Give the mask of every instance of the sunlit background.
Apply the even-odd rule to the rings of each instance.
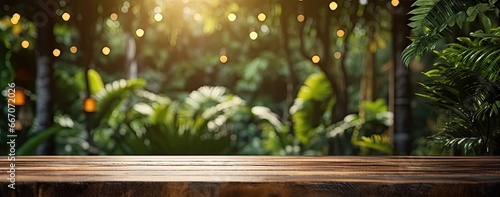
[[[155,0],[134,1],[114,0],[99,1],[53,0],[47,1],[5,1],[0,8],[1,69],[2,89],[14,82],[19,91],[24,88],[25,103],[16,105],[16,125],[19,154],[35,154],[41,143],[52,154],[239,154],[310,155],[346,154],[351,155],[372,155],[395,154],[389,129],[393,121],[393,115],[389,110],[391,72],[393,67],[392,32],[392,14],[400,4],[397,0],[359,0],[348,1],[304,0]],[[435,123],[434,112],[419,99],[412,101],[413,115],[411,154],[430,154],[425,146],[425,137],[432,133]],[[414,61],[408,69],[414,74],[411,84],[418,90],[417,83],[424,68],[423,64]],[[1,127],[7,129],[7,116],[4,110]]]

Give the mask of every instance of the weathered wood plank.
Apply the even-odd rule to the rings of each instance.
[[[15,190],[8,188],[9,182],[8,178],[9,174],[3,173],[5,178],[1,178],[0,194],[7,194],[6,196],[212,196],[420,196],[491,196],[500,195],[500,157],[353,157],[349,156],[335,157],[226,156],[27,156],[15,158]],[[0,171],[9,171],[11,162],[3,159],[0,163]]]

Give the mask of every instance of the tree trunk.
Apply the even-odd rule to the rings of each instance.
[[[42,132],[54,124],[53,98],[54,94],[53,64],[54,60],[52,52],[55,44],[55,39],[53,33],[54,24],[51,17],[46,17],[47,20],[37,22],[37,31],[36,46],[35,50],[36,54],[36,65],[37,69],[36,86],[36,93],[37,97],[36,102],[36,109],[37,127],[36,132]],[[37,150],[37,154],[42,155],[55,155],[55,141],[53,137],[51,138],[39,146]],[[38,3],[42,8],[39,10],[44,10],[43,5],[47,5],[47,2],[39,0]]]
[[[363,63],[364,68],[363,70],[361,79],[360,84],[360,104],[364,101],[372,101],[375,97],[375,86],[376,82],[375,67],[375,52],[374,52],[372,47],[372,43],[374,39],[373,37],[373,33],[371,33],[368,42],[367,47],[365,51]],[[360,114],[364,114],[362,110],[364,109],[360,108]]]
[[[96,29],[96,25],[98,14],[96,8],[98,5],[98,1],[79,1],[75,2],[75,6],[80,14],[83,16],[82,20],[78,20],[76,23],[77,28],[80,34],[80,43],[81,53],[84,55],[79,57],[79,61],[84,69],[85,90],[85,97],[91,97],[90,86],[88,75],[89,69],[93,67],[94,62],[95,46],[94,48]],[[87,141],[89,145],[88,154],[93,155],[97,153],[97,149],[93,141],[93,134],[91,129],[95,127],[95,123],[93,120],[93,114],[90,112],[84,112],[86,122],[85,126],[87,134]]]
[[[294,63],[292,59],[292,50],[289,45],[290,41],[290,37],[289,26],[288,20],[290,15],[289,13],[282,13],[280,18],[281,30],[283,38],[282,43],[283,47],[283,51],[286,61],[286,66],[288,73],[286,81],[287,87],[286,103],[284,107],[282,119],[285,121],[290,121],[293,125],[293,121],[291,121],[291,116],[289,110],[293,104],[295,96],[298,93],[297,88],[298,80],[294,68]],[[289,10],[288,8],[284,11]],[[293,134],[293,128],[292,131]]]
[[[411,28],[407,25],[409,22],[409,17],[407,14],[410,10],[411,0],[401,0],[399,5],[393,9],[393,24],[392,28],[393,40],[393,57],[394,63],[391,76],[391,88],[392,92],[390,105],[393,113],[394,113],[394,123],[391,129],[391,131],[394,147],[395,154],[405,154],[407,155],[411,153],[411,144],[412,122],[411,104],[412,94],[410,79],[410,69],[404,65],[401,57],[402,51],[410,44],[410,40],[406,37],[410,35]]]
[[[129,80],[130,79],[132,79],[137,78],[138,68],[136,57],[136,50],[137,46],[136,45],[136,41],[133,35],[134,34],[126,33],[125,32],[126,52],[126,59],[125,64],[127,71]]]

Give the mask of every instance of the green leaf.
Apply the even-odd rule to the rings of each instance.
[[[451,0],[418,0],[411,6],[415,9],[410,12],[413,16],[409,19],[413,22],[408,23],[412,29],[412,33],[417,36],[407,48],[403,51],[402,56],[403,62],[408,66],[411,60],[418,56],[422,56],[426,51],[433,50],[435,47],[437,42],[443,38],[453,34],[452,27],[456,25],[461,28],[463,27],[465,21],[471,22],[475,20],[476,16],[494,8],[496,5],[483,3],[479,0],[465,0],[461,1]]]
[[[108,119],[112,112],[136,90],[145,86],[146,82],[141,79],[135,79],[127,80],[121,79],[108,84],[101,90],[95,94],[95,98],[97,103],[97,111],[93,115],[93,123],[92,128],[94,128],[101,124],[105,124],[105,121]]]
[[[62,129],[60,126],[56,125],[49,128],[45,130],[36,132],[34,135],[30,136],[26,142],[24,142],[16,152],[17,155],[32,155],[36,154],[36,151],[39,146],[50,138],[55,135]]]
[[[354,140],[351,142],[355,145],[362,147],[376,150],[386,154],[392,154],[392,149],[391,138],[386,134],[378,135],[373,135],[369,136],[371,137],[361,136],[361,139]]]
[[[95,70],[93,69],[89,69],[88,71],[88,75],[90,94],[93,95],[100,91],[104,88],[104,84],[99,73]]]
[[[480,19],[483,26],[483,28],[486,33],[490,33],[491,27],[491,20],[483,13],[481,14],[480,15]]]
[[[321,71],[310,75],[306,80],[304,84],[300,89],[297,97],[290,109],[294,123],[294,130],[299,141],[306,145],[315,134],[317,127],[321,125],[327,125],[331,124],[327,118],[334,103],[333,93],[329,83],[326,78],[326,77]]]

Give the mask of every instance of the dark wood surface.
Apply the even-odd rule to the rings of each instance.
[[[342,157],[337,156],[327,157],[241,156],[23,156],[15,160],[15,190],[9,188],[8,174],[10,162],[6,159],[0,160],[0,171],[4,172],[1,179],[0,196],[165,196],[500,196],[500,157]]]

